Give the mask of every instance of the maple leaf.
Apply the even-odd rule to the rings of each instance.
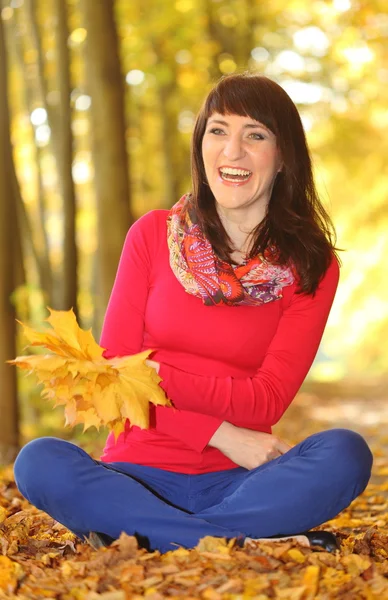
[[[145,361],[153,350],[147,350],[132,356],[105,359],[103,355],[104,349],[97,344],[91,332],[82,330],[78,325],[73,311],[57,311],[49,309],[50,315],[46,320],[53,329],[42,332],[38,332],[22,323],[25,335],[31,346],[42,346],[52,353],[18,357],[8,362],[35,374],[38,380],[43,386],[42,395],[45,399],[54,401],[54,406],[64,405],[65,421],[66,425],[73,426],[80,423],[84,425],[84,431],[92,426],[107,426],[117,437],[124,429],[125,420],[129,418],[130,424],[145,428],[149,427],[149,404],[170,406],[171,404],[158,384],[161,380],[154,369],[148,366]]]
[[[86,359],[90,359],[101,358],[104,350],[96,343],[91,332],[91,330],[85,331],[79,328],[73,311],[56,311],[49,308],[50,315],[46,320],[54,329],[58,337],[68,344],[69,347],[81,352]]]
[[[105,422],[112,422],[121,417],[120,410],[117,401],[110,402],[106,400],[106,395],[98,391],[98,385],[97,383],[93,399],[93,404],[95,408],[97,415]],[[113,390],[109,392],[111,386],[109,385],[102,389],[105,390],[108,386],[108,394],[116,394]]]

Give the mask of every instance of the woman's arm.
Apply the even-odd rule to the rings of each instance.
[[[160,364],[159,373],[162,379],[161,386],[178,409],[198,412],[217,417],[238,426],[272,426],[279,420],[295,396],[310,368],[319,346],[338,284],[339,270],[337,259],[333,260],[314,296],[295,293],[290,303],[281,317],[277,331],[271,343],[261,366],[253,377],[241,379],[200,376],[188,373],[166,364]]]
[[[155,406],[155,428],[158,432],[166,434],[179,440],[197,452],[201,452],[208,446],[209,442],[222,423],[222,419],[215,417],[190,411],[173,409],[168,407]]]
[[[151,212],[135,222],[128,232],[124,245],[111,295],[106,312],[100,341],[100,345],[106,349],[104,353],[105,358],[131,355],[142,351],[143,344],[145,309],[147,302],[152,262],[158,237],[158,223],[155,213]],[[174,437],[200,453],[207,445],[214,433],[222,423],[221,419],[184,410],[178,410],[157,406],[155,410],[155,429],[161,433]]]

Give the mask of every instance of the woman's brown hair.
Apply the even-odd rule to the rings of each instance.
[[[313,294],[336,252],[334,226],[318,196],[313,177],[311,160],[302,123],[297,108],[282,87],[266,77],[249,73],[224,76],[209,93],[197,117],[192,140],[192,175],[193,187],[191,201],[196,209],[198,221],[215,252],[223,260],[229,261],[233,250],[230,239],[225,230],[217,213],[215,199],[207,181],[202,154],[202,142],[208,119],[213,113],[247,116],[262,123],[275,134],[283,165],[275,180],[266,216],[252,233],[251,257],[263,252],[269,245],[274,245],[279,253],[278,263],[283,264],[293,263],[299,278],[299,291]]]

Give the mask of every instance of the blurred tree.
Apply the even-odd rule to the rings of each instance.
[[[241,70],[246,70],[249,62],[251,52],[255,44],[255,37],[256,15],[258,7],[254,0],[234,0],[230,2],[216,3],[211,0],[206,0],[206,15],[208,34],[210,39],[218,45],[218,53],[214,57],[210,67],[213,80],[217,80],[222,74],[233,72],[237,68]]]
[[[50,298],[54,307],[60,309],[68,309],[72,307],[78,317],[77,287],[77,250],[75,234],[76,205],[74,184],[72,176],[73,146],[73,138],[71,126],[71,107],[70,100],[71,92],[70,69],[70,62],[67,42],[69,36],[67,8],[66,1],[56,0],[53,6],[54,10],[57,65],[57,82],[59,90],[59,105],[57,109],[48,101],[49,87],[45,69],[45,56],[42,42],[43,38],[39,27],[38,18],[39,3],[35,0],[27,0],[27,8],[32,34],[33,44],[37,57],[39,95],[46,111],[51,132],[52,148],[56,163],[63,206],[63,224],[64,230],[63,241],[63,258],[61,271],[55,282]]]
[[[45,221],[46,212],[45,201],[45,193],[42,180],[41,159],[41,149],[38,145],[34,145],[33,150],[35,157],[34,161],[37,178],[37,194],[38,218],[32,218],[26,205],[23,200],[14,165],[13,164],[16,203],[21,231],[19,239],[21,245],[20,252],[20,269],[25,270],[24,263],[24,256],[33,255],[39,279],[40,286],[44,294],[47,303],[51,306],[52,286],[52,277]],[[14,64],[19,71],[24,82],[21,98],[23,108],[28,114],[32,113],[35,104],[33,87],[31,83],[31,76],[24,60],[24,55],[26,36],[21,36],[25,25],[16,18],[7,22],[6,35],[9,51],[8,55],[9,63]],[[17,281],[17,287],[26,284],[26,277],[25,273]],[[32,139],[34,136],[34,126],[29,119]]]
[[[71,99],[70,60],[68,46],[69,31],[68,22],[67,3],[63,0],[55,0],[54,6],[56,21],[56,32],[58,56],[58,75],[60,106],[58,124],[58,148],[57,161],[60,177],[63,201],[64,235],[63,260],[63,309],[67,310],[72,308],[78,319],[77,282],[77,276],[78,254],[76,242],[76,201],[74,184],[72,176],[73,150],[73,145]]]
[[[15,311],[10,299],[15,287],[14,259],[15,237],[19,234],[16,219],[14,186],[12,160],[12,149],[10,139],[10,124],[7,93],[8,86],[7,77],[7,63],[3,24],[0,18],[0,166],[0,328],[1,332],[0,355],[0,379],[1,383],[0,406],[0,462],[5,463],[15,458],[18,447],[19,436],[18,429],[18,411],[16,373],[5,361],[13,358],[16,352],[15,343],[16,334]]]
[[[247,69],[270,76],[283,86],[297,105],[308,137],[320,190],[337,227],[340,247],[345,247],[341,279],[320,354],[312,374],[321,379],[383,375],[388,371],[388,354],[383,350],[388,324],[388,280],[383,274],[388,245],[387,175],[388,27],[385,0],[370,0],[367,4],[349,0],[275,0],[265,4],[259,0],[178,0],[162,4],[157,0],[133,2],[126,0],[54,0],[3,0],[2,18],[8,32],[10,103],[14,157],[22,193],[13,174],[13,193],[21,224],[24,265],[19,257],[16,284],[24,288],[13,297],[27,299],[33,324],[40,328],[46,303],[60,308],[63,297],[65,243],[74,235],[65,235],[63,191],[59,170],[66,151],[66,176],[72,174],[77,194],[77,237],[79,252],[79,297],[81,323],[86,327],[101,320],[110,293],[124,236],[133,214],[137,217],[151,209],[171,206],[179,195],[190,189],[190,142],[195,116],[210,86],[221,75]],[[19,386],[23,412],[33,384],[24,382]],[[48,422],[55,417],[49,411],[41,410]],[[129,92],[124,93],[120,62]],[[20,244],[15,236],[15,256],[20,255]],[[52,289],[57,297],[52,301],[47,291]],[[70,141],[70,122],[73,136],[73,156]],[[50,268],[54,274],[54,284],[49,283]],[[60,64],[59,44],[64,58]],[[66,140],[60,131],[66,126]],[[126,127],[124,107],[129,117]]]
[[[100,324],[108,302],[124,240],[129,226],[132,221],[128,171],[128,158],[126,150],[126,132],[124,86],[118,50],[118,40],[114,18],[114,0],[99,1],[91,0],[82,0],[84,20],[87,30],[86,53],[87,81],[92,99],[91,112],[94,169],[95,173],[95,187],[97,199],[98,239],[97,259],[98,263],[98,295],[96,301],[97,324]]]
[[[177,127],[179,107],[177,101],[179,90],[177,84],[177,77],[176,62],[168,59],[171,58],[165,55],[166,46],[163,42],[162,36],[155,38],[151,32],[150,38],[152,49],[157,57],[161,65],[166,65],[166,72],[164,77],[159,79],[157,86],[158,110],[161,121],[162,132],[161,139],[164,162],[164,192],[162,196],[161,206],[168,208],[172,206],[180,196],[181,177],[181,173],[178,167],[179,162],[178,155],[179,143]]]
[[[32,107],[43,106],[46,114],[47,123],[50,128],[49,144],[51,152],[55,159],[57,171],[58,165],[59,147],[57,133],[57,113],[54,106],[48,100],[49,88],[45,68],[45,58],[43,48],[43,40],[40,30],[37,17],[38,7],[36,0],[26,0],[25,4],[24,19],[21,25],[21,31],[25,33],[24,39],[25,49],[23,56],[24,71],[27,76],[27,86],[31,85],[29,96],[26,100],[29,105],[30,116],[32,112]],[[42,227],[44,233],[40,240],[44,244],[38,244],[41,249],[39,266],[40,280],[42,288],[46,293],[46,298],[52,307],[59,309],[61,305],[61,298],[63,298],[63,279],[55,274],[51,267],[49,249],[49,243],[45,223],[47,215],[47,209],[41,177],[41,170],[42,154],[39,144],[36,144],[37,152],[38,201],[40,221],[38,227]],[[31,69],[31,64],[26,64],[25,57],[32,53],[35,60],[34,69]],[[33,76],[28,77],[32,70]]]

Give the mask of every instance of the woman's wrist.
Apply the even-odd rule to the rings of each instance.
[[[230,423],[224,420],[214,433],[208,443],[208,446],[216,448],[222,451],[222,449],[228,436],[235,427]]]

